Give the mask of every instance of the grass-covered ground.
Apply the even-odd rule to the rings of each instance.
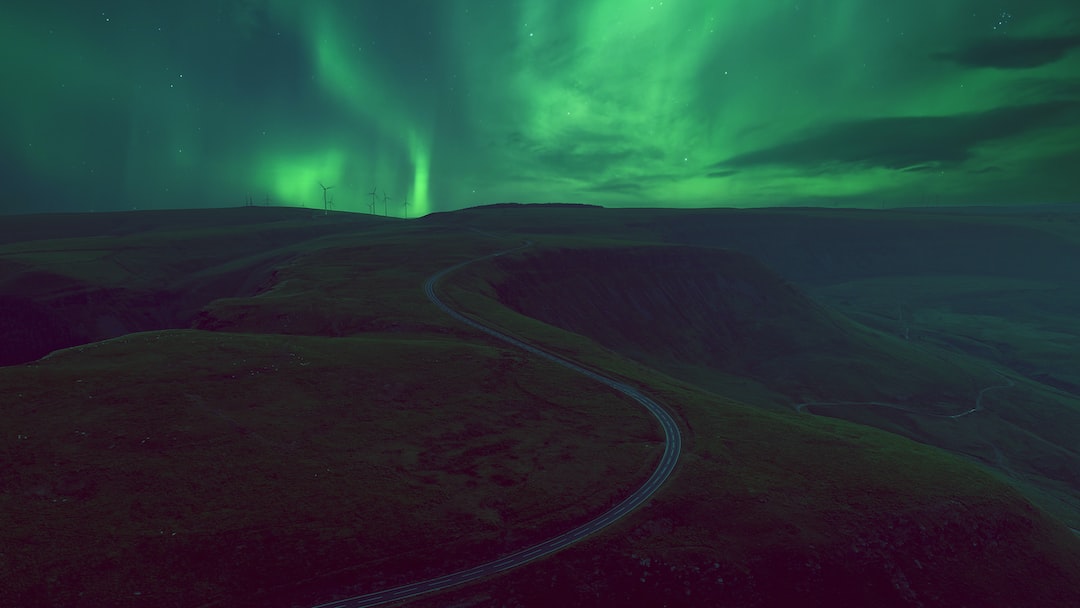
[[[1074,605],[1080,598],[1080,546],[1066,528],[992,473],[939,450],[863,425],[796,413],[784,403],[807,376],[823,378],[814,395],[863,389],[904,378],[872,357],[917,363],[922,386],[946,385],[932,350],[918,350],[885,330],[855,326],[746,260],[718,273],[752,299],[731,301],[737,326],[767,311],[755,332],[803,346],[803,356],[783,355],[790,374],[779,380],[767,344],[746,343],[753,368],[716,369],[672,323],[655,325],[653,336],[673,349],[648,357],[518,313],[498,288],[553,251],[603,248],[612,254],[668,242],[694,218],[669,211],[505,207],[436,215],[417,221],[257,209],[118,215],[111,224],[94,217],[75,228],[56,218],[20,218],[26,240],[0,231],[0,297],[20,298],[21,311],[76,346],[35,362],[0,369],[0,521],[2,605],[301,606],[451,571],[526,545],[597,514],[646,478],[660,451],[660,430],[640,408],[609,390],[493,341],[445,316],[423,297],[423,279],[450,264],[534,240],[535,248],[450,276],[440,290],[456,306],[509,332],[637,385],[671,409],[683,425],[687,448],[675,476],[653,502],[601,535],[532,566],[418,605],[660,605]],[[584,286],[570,281],[525,295],[572,311]],[[788,215],[702,212],[695,219],[784,224]],[[770,289],[794,295],[777,309],[744,305]],[[593,319],[626,334],[627,305]],[[1031,497],[1062,494],[1028,478],[1011,480]],[[596,279],[593,305],[604,289],[625,292],[633,285]],[[960,359],[950,363],[969,385],[981,378]],[[836,349],[825,359],[812,356],[823,338]],[[845,361],[864,360],[865,372],[843,374]]]
[[[659,453],[659,434],[643,413],[610,391],[546,363],[484,344],[450,339],[376,335],[336,339],[176,330],[142,333],[62,352],[27,367],[0,369],[5,398],[0,425],[7,431],[3,444],[3,560],[5,605],[57,605],[80,600],[94,605],[190,605],[280,602],[301,582],[324,589],[344,582],[374,585],[492,557],[575,524],[625,494],[633,481],[646,475]]]
[[[589,362],[649,391],[664,403],[674,404],[688,426],[688,453],[668,492],[649,509],[649,519],[627,522],[621,536],[605,537],[543,564],[532,574],[525,572],[420,605],[434,606],[459,599],[467,605],[526,602],[539,596],[552,603],[572,589],[583,590],[569,603],[584,606],[600,601],[650,605],[787,605],[801,601],[835,605],[966,604],[975,596],[990,597],[1000,605],[1026,601],[1016,589],[1030,579],[1068,581],[1075,566],[1066,566],[1060,576],[1042,571],[1057,556],[1023,571],[1004,565],[1001,549],[1029,555],[1042,552],[1017,539],[1006,541],[1002,535],[1032,529],[1033,522],[1019,512],[1035,513],[1016,490],[1006,488],[992,475],[930,448],[864,426],[763,411],[720,396],[726,392],[753,401],[756,387],[732,378],[727,388],[709,393],[622,357],[594,341],[518,314],[504,306],[485,282],[500,272],[489,269],[472,273],[449,292],[456,302],[507,332],[527,336],[553,351]],[[1074,540],[1062,536],[1055,552],[1066,564],[1073,564]],[[1049,603],[1072,601],[1076,594],[1059,589],[1042,596]],[[956,534],[973,527],[988,536],[960,542]],[[959,566],[966,559],[978,559],[983,566]]]
[[[875,426],[956,452],[993,468],[1039,499],[1041,504],[1080,528],[1080,455],[1074,439],[1080,431],[1080,395],[1077,391],[1080,303],[1075,260],[1080,259],[1080,216],[1074,210],[899,210],[891,211],[804,209],[754,210],[563,210],[563,215],[541,208],[506,207],[463,212],[458,219],[491,231],[526,225],[550,249],[653,245],[718,247],[749,254],[828,309],[814,318],[803,304],[801,316],[773,312],[762,332],[760,320],[778,307],[752,304],[752,314],[739,326],[752,340],[718,342],[738,353],[735,363],[723,360],[724,352],[702,352],[702,337],[716,333],[722,307],[748,299],[712,276],[696,284],[736,293],[711,309],[679,287],[678,278],[707,254],[695,255],[667,267],[655,262],[648,278],[634,261],[590,276],[589,269],[560,275],[553,255],[510,278],[490,274],[491,281],[510,285],[510,297],[530,273],[565,286],[622,283],[618,292],[635,289],[649,297],[649,286],[665,283],[670,296],[643,313],[635,302],[611,323],[585,323],[586,313],[570,305],[554,311],[545,303],[525,302],[523,309],[556,322],[575,323],[573,328],[697,385],[729,395],[744,395],[754,404],[782,408],[806,401],[880,401],[933,414],[960,413],[972,408],[981,389],[1001,383],[1004,372],[1016,386],[988,394],[979,415],[952,421],[899,413],[897,409],[848,407],[816,408],[816,412]],[[673,351],[672,341],[696,350],[690,358]],[[755,358],[766,362],[749,371],[733,369]],[[861,323],[860,327],[830,317],[835,310]],[[758,292],[780,291],[761,277]],[[581,240],[589,233],[603,237],[598,241]]]

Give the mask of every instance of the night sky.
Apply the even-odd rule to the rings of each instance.
[[[0,212],[238,206],[250,196],[258,203],[322,206],[321,182],[330,187],[335,209],[368,212],[374,187],[380,212],[410,216],[484,203],[558,201],[623,206],[868,206],[1080,202],[1080,2],[1073,0],[295,0],[54,0],[7,0],[0,7],[0,174]]]

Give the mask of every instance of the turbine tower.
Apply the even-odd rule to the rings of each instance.
[[[373,188],[373,190],[368,194],[372,197],[372,201],[369,206],[372,215],[375,215],[376,197],[377,188]]]
[[[384,191],[383,201],[384,199],[384,216],[388,216],[388,202],[390,198]]]
[[[328,215],[328,209],[329,205],[327,197],[327,191],[335,186],[326,187],[320,182],[318,183],[323,190],[324,208],[324,215]]]

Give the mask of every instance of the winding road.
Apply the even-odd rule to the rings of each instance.
[[[399,601],[469,583],[512,569],[553,554],[604,529],[641,506],[653,496],[674,471],[682,449],[682,436],[676,421],[663,407],[633,387],[494,329],[464,315],[447,304],[436,293],[436,287],[443,278],[469,264],[496,257],[532,246],[532,242],[527,242],[522,246],[469,260],[447,268],[429,277],[424,284],[423,289],[428,299],[446,313],[457,320],[523,350],[548,360],[617,390],[646,408],[660,423],[665,435],[665,449],[658,465],[648,479],[630,495],[615,506],[592,520],[573,529],[536,544],[474,567],[438,577],[367,594],[321,604],[313,608],[365,608]]]

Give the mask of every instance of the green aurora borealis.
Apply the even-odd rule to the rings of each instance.
[[[15,0],[0,7],[3,205],[3,212],[235,206],[247,200],[322,207],[319,182],[332,186],[335,209],[367,212],[372,187],[391,215],[417,214],[501,201],[566,201],[621,206],[685,206],[1021,204],[1080,201],[1080,4],[1073,0],[909,0],[418,0],[372,1],[198,0],[182,3],[135,0],[96,2]]]

